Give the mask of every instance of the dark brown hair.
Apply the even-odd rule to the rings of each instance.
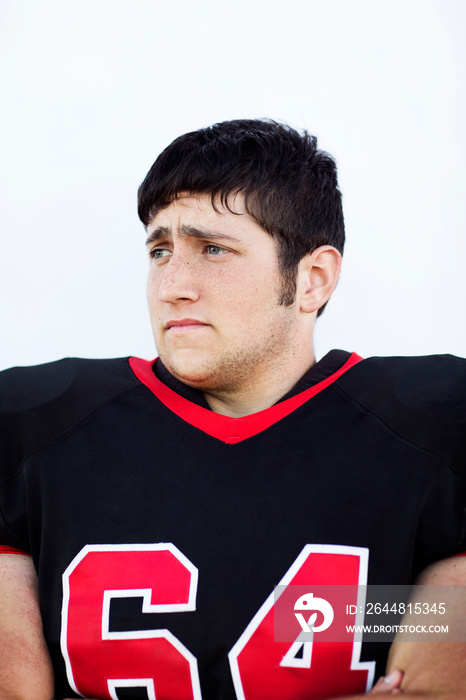
[[[230,196],[240,192],[244,197],[246,211],[262,228],[278,241],[280,269],[283,277],[282,304],[293,303],[296,291],[296,276],[298,263],[306,255],[322,245],[330,245],[343,252],[345,238],[341,196],[338,186],[336,162],[329,154],[318,149],[316,137],[271,120],[257,120],[241,119],[223,122],[183,135],[176,139],[158,156],[138,190],[138,214],[144,225],[148,226],[157,212],[167,206],[182,192],[197,194],[211,194],[213,207],[219,202],[236,214],[229,205]]]

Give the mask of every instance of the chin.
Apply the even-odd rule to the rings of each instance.
[[[178,379],[189,386],[202,390],[211,388],[212,382],[215,386],[215,379],[212,370],[211,362],[201,361],[197,358],[179,358],[171,356],[165,356],[160,352],[160,359],[168,370]]]

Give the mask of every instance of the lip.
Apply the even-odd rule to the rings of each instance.
[[[181,319],[171,319],[165,322],[164,326],[166,330],[173,332],[181,332],[190,330],[194,330],[206,327],[211,324],[205,323],[197,319],[187,318]]]

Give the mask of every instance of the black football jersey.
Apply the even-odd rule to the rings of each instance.
[[[91,360],[68,359],[38,367],[12,369],[0,374],[0,549],[30,553],[37,569],[44,631],[54,665],[57,699],[77,695],[118,700],[313,700],[365,692],[384,670],[388,644],[361,644],[350,631],[343,641],[331,642],[322,630],[307,647],[297,640],[277,641],[274,628],[275,586],[316,585],[408,584],[430,563],[465,549],[466,361],[451,356],[365,359],[342,353],[342,365],[315,384],[256,414],[235,419],[216,414],[173,390],[157,378],[152,362],[137,359]]]

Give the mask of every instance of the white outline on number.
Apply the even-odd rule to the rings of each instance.
[[[125,679],[116,679],[108,680],[107,683],[110,695],[113,700],[119,700],[116,690],[119,686],[120,688],[137,687],[144,687],[146,688],[149,700],[156,700],[154,682],[152,678],[148,679],[129,680]]]
[[[190,573],[190,585],[187,603],[155,605],[150,604],[151,589],[127,589],[105,590],[102,611],[102,639],[135,639],[162,638],[167,640],[189,663],[194,700],[202,700],[197,659],[170,631],[165,629],[145,630],[138,632],[110,632],[108,628],[110,602],[113,597],[143,597],[142,612],[169,612],[192,611],[196,609],[196,600],[198,581],[198,569],[173,543],[155,543],[153,544],[129,544],[87,545],[82,548],[66,569],[62,576],[63,586],[62,621],[60,640],[61,651],[65,662],[68,681],[73,690],[83,697],[75,683],[67,646],[68,614],[70,595],[69,577],[80,563],[89,553],[98,552],[169,551]],[[147,687],[149,700],[156,700],[153,679],[108,679],[107,684],[111,698],[118,700],[115,687]]]
[[[357,609],[355,625],[363,625],[368,568],[368,560],[369,552],[368,548],[342,545],[329,545],[307,544],[303,549],[281,580],[278,585],[285,586],[289,584],[301,568],[309,556],[314,553],[350,555],[359,557],[359,567]],[[261,623],[272,608],[277,597],[276,593],[272,592],[255,615],[228,654],[232,677],[236,695],[238,700],[248,700],[244,694],[238,662],[239,655]],[[364,662],[360,661],[362,638],[362,632],[355,632],[353,637],[352,654],[350,670],[364,670],[368,672],[366,688],[366,693],[372,687],[375,671],[375,661]],[[310,662],[310,651],[308,647],[305,654],[306,660]],[[290,648],[291,649],[299,640],[299,636]],[[285,659],[291,651],[284,655]],[[314,642],[308,642],[311,646]]]

